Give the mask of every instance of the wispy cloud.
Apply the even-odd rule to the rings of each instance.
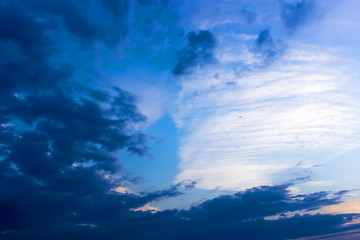
[[[219,59],[218,65],[201,70],[182,80],[182,89],[174,115],[175,120],[182,131],[180,151],[181,161],[179,166],[181,171],[176,181],[197,180],[197,186],[202,188],[243,189],[262,184],[274,184],[274,175],[285,169],[289,169],[302,162],[296,167],[300,170],[327,161],[336,155],[359,145],[360,139],[357,134],[360,129],[360,116],[358,106],[359,99],[354,99],[348,88],[354,79],[348,74],[336,49],[328,49],[313,45],[308,45],[292,42],[290,48],[276,61],[266,68],[256,67],[249,71],[242,69],[235,71],[231,65],[244,66],[242,58],[248,58],[248,65],[253,66],[251,58],[245,51],[219,47],[218,51],[227,54],[227,59]],[[231,46],[237,45],[238,39],[234,38]],[[293,175],[283,181],[297,177]]]

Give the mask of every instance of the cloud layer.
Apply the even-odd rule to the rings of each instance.
[[[23,198],[5,206],[1,220],[2,239],[64,239],[77,239],[81,237],[87,239],[96,239],[100,238],[113,239],[123,238],[128,239],[194,239],[198,238],[217,239],[224,237],[228,239],[278,239],[293,238],[332,233],[351,229],[355,226],[341,225],[360,217],[354,214],[326,215],[312,215],[309,211],[339,203],[344,192],[332,194],[328,192],[322,192],[306,195],[291,195],[288,189],[289,185],[282,185],[270,187],[260,187],[237,193],[233,195],[224,195],[205,202],[188,210],[170,210],[157,212],[150,206],[144,203],[163,197],[169,197],[179,194],[177,187],[141,196],[130,194],[106,193],[98,191],[105,188],[99,179],[91,183],[97,182],[97,188],[87,182],[87,186],[92,189],[92,193],[77,190],[77,195],[73,192],[47,191],[40,195],[36,194],[29,195],[33,190],[28,188],[23,194]],[[303,228],[298,228],[300,223]]]
[[[182,78],[182,90],[177,101],[177,106],[173,113],[174,119],[181,130],[180,151],[181,162],[179,166],[181,171],[175,181],[196,181],[199,188],[214,189],[240,190],[260,185],[277,183],[306,176],[310,167],[321,164],[346,151],[356,147],[360,144],[358,133],[360,126],[359,98],[354,95],[354,86],[357,86],[352,67],[356,63],[345,57],[339,48],[322,47],[315,44],[302,43],[298,40],[287,38],[276,40],[276,34],[268,29],[262,30],[257,34],[227,32],[228,25],[224,24],[223,31],[217,34],[218,46],[215,50],[217,63],[206,68],[199,69],[190,76]],[[291,20],[288,15],[282,17],[286,28],[291,27],[295,32],[300,24],[304,24],[310,3],[303,1],[293,6],[283,5],[284,11],[291,12]]]

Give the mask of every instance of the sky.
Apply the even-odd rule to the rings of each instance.
[[[360,160],[360,69],[359,1],[353,0],[181,0],[86,0],[82,1],[58,0],[1,0],[0,8],[0,239],[10,240],[45,239],[143,239],[275,239],[334,239],[360,239]]]

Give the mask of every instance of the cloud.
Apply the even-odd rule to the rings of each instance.
[[[132,209],[129,210],[134,211],[141,211],[146,212],[148,211],[152,213],[155,213],[159,211],[160,210],[148,204],[146,204],[143,206],[138,208]]]
[[[179,75],[187,73],[193,68],[199,66],[203,66],[213,61],[214,61],[213,50],[215,46],[215,39],[212,33],[206,30],[202,30],[197,33],[193,31],[187,34],[187,38],[188,44],[183,50],[179,51],[178,61],[176,65],[173,70],[174,75]]]
[[[283,6],[282,4],[281,18],[283,21],[285,26],[288,30],[292,32],[294,31],[302,25],[307,23],[308,20],[313,16],[315,9],[315,5],[313,1],[311,0],[301,0],[297,1],[284,1]]]
[[[106,52],[110,51],[121,42],[127,31],[126,15],[128,10],[128,3],[124,1],[94,1],[89,5],[82,3],[51,1],[5,1],[0,4],[1,19],[0,28],[0,49],[4,54],[0,62],[0,116],[0,186],[0,207],[2,214],[0,218],[0,231],[6,238],[19,239],[29,236],[30,238],[54,235],[60,232],[65,236],[74,229],[84,230],[106,226],[107,222],[115,218],[120,221],[125,218],[130,209],[138,208],[151,201],[180,194],[176,186],[165,190],[139,194],[134,194],[120,187],[133,180],[118,175],[122,167],[117,153],[122,150],[141,156],[148,154],[147,142],[148,138],[141,130],[147,118],[138,111],[136,96],[119,88],[93,80],[94,76],[100,77],[100,73],[94,68],[88,73],[83,65],[94,66],[95,51],[98,44]],[[69,53],[74,59],[68,60],[64,53]],[[77,62],[86,54],[83,62]]]
[[[128,188],[120,186],[115,187],[117,188],[112,189],[112,191],[123,194],[132,194],[131,190],[128,189]]]
[[[218,239],[222,237],[229,239],[285,239],[318,234],[342,231],[347,228],[333,228],[346,219],[350,221],[356,216],[348,215],[322,215],[318,214],[314,215],[308,214],[305,212],[324,206],[341,202],[340,197],[343,193],[336,193],[332,198],[329,193],[323,192],[306,195],[290,195],[288,189],[289,185],[279,185],[277,186],[269,186],[259,187],[236,193],[232,195],[224,195],[204,202],[187,210],[170,210],[157,213],[145,223],[141,225],[148,233],[147,237],[151,239],[164,238],[169,238],[169,236],[174,239],[195,238]],[[295,215],[291,217],[286,217],[286,213],[299,210],[303,211],[303,215]],[[273,220],[266,220],[266,216],[271,216],[274,215],[282,215],[283,217]],[[158,222],[162,223],[166,222],[161,231],[157,231]],[[299,229],[299,224],[304,227]]]
[[[281,172],[288,175],[280,177],[285,181],[307,175],[306,171],[310,167],[327,161],[343,152],[358,146],[359,142],[356,133],[360,126],[359,114],[355,105],[351,86],[356,80],[343,70],[341,56],[318,46],[294,43],[271,65],[265,68],[257,68],[258,63],[235,43],[240,41],[234,36],[227,35],[227,45],[220,45],[218,49],[226,58],[220,56],[216,65],[210,69],[196,71],[189,78],[182,81],[182,89],[173,112],[174,119],[181,130],[180,149],[181,162],[179,166],[181,171],[175,181],[197,181],[197,187],[208,189],[235,189],[239,190],[260,185],[273,184],[281,180],[277,178]],[[238,70],[232,69],[233,65],[244,66]],[[295,167],[298,171],[286,171]]]
[[[270,31],[268,29],[264,29],[266,30],[261,31],[258,36],[256,40],[256,44],[259,46],[261,46],[272,45],[273,43],[272,37],[270,35]]]
[[[251,50],[254,52],[255,56],[263,60],[264,64],[269,64],[275,60],[275,57],[278,57],[278,55],[284,52],[284,47],[282,43],[278,41],[274,41],[269,29],[268,29],[261,30],[256,39],[254,48]]]
[[[320,235],[315,236],[311,237],[299,238],[295,240],[318,240],[322,239],[337,240],[355,240],[359,238],[360,236],[360,231],[358,230],[348,230],[350,231],[346,231],[337,233]]]
[[[64,26],[69,33],[81,39],[85,43],[92,43],[95,41],[101,41],[105,43],[110,47],[115,47],[126,34],[128,30],[127,19],[126,19],[129,6],[129,2],[124,0],[116,1],[109,0],[95,1],[89,4],[79,2],[67,1],[54,1],[50,2],[39,0],[29,3],[28,1],[25,6],[32,8],[39,14],[41,14],[53,21],[52,26],[56,24]]]
[[[241,11],[241,16],[245,18],[243,19],[246,19],[246,22],[249,24],[251,24],[255,22],[257,15],[254,13],[247,10],[242,9],[244,10]]]
[[[360,200],[350,200],[343,203],[329,206],[325,208],[325,211],[329,213],[360,213]]]
[[[114,188],[120,185],[118,178],[108,179],[107,175],[117,173],[122,167],[116,153],[121,150],[125,150],[132,154],[145,155],[147,151],[146,142],[148,137],[139,130],[146,119],[137,109],[135,96],[118,88],[99,88],[92,82],[81,78],[87,76],[63,59],[57,48],[65,51],[69,50],[69,39],[63,35],[64,28],[73,35],[75,43],[101,41],[108,47],[112,47],[115,43],[112,35],[99,32],[100,26],[93,26],[80,6],[70,2],[24,1],[5,1],[0,4],[0,51],[5,53],[0,62],[0,113],[1,117],[0,138],[0,173],[1,185],[0,196],[1,222],[0,226],[2,234],[23,229],[31,230],[33,226],[37,231],[50,226],[54,227],[58,223],[64,224],[74,217],[81,215],[81,211],[91,208],[92,203],[104,200],[111,204],[114,195],[106,195]],[[107,1],[94,1],[93,4],[98,4],[117,15],[112,19],[122,18],[121,11],[116,8],[121,5]],[[84,219],[74,221],[73,226],[90,226],[94,221],[84,215]],[[162,192],[147,196],[147,199],[155,199],[166,193]],[[138,196],[132,196],[135,200],[132,207],[143,204]],[[96,10],[95,6],[91,6],[86,14]],[[51,24],[64,21],[58,28]],[[117,209],[121,211],[121,203],[119,199]],[[122,23],[116,27],[122,28]]]
[[[113,62],[112,54],[127,36],[132,39],[134,32],[129,29],[128,15],[132,5],[125,1],[98,0],[89,2],[55,1],[39,1],[3,1],[0,5],[0,52],[4,53],[0,61],[0,231],[1,239],[130,239],[239,238],[277,239],[322,234],[337,231],[334,227],[352,221],[356,216],[352,214],[325,214],[311,215],[310,211],[340,203],[343,193],[318,192],[310,194],[294,194],[289,192],[289,185],[279,185],[251,188],[254,182],[250,181],[249,190],[208,200],[187,210],[176,210],[158,211],[149,204],[160,200],[181,195],[180,183],[161,190],[135,194],[125,187],[129,181],[136,185],[136,180],[121,176],[121,161],[116,154],[121,151],[143,156],[148,153],[147,142],[149,137],[142,132],[142,127],[146,120],[137,107],[137,98],[130,93],[106,83],[98,69],[98,56],[95,52],[101,52]],[[352,108],[333,108],[322,103],[330,99],[335,95],[317,99],[315,94],[331,92],[337,85],[331,81],[324,85],[324,75],[307,75],[307,79],[297,77],[304,73],[295,71],[296,79],[290,87],[275,89],[288,83],[284,79],[287,75],[281,67],[272,69],[276,74],[268,72],[272,84],[257,75],[249,77],[249,91],[242,92],[236,75],[223,79],[224,86],[237,88],[236,98],[229,97],[229,101],[269,101],[286,99],[286,110],[295,112],[295,119],[289,118],[275,107],[269,112],[263,111],[261,104],[257,106],[265,116],[250,108],[242,112],[228,110],[225,114],[209,109],[210,115],[203,115],[211,121],[236,116],[236,120],[244,118],[249,133],[242,131],[250,143],[242,154],[254,153],[261,147],[270,154],[278,146],[266,145],[268,138],[279,136],[270,129],[263,129],[260,133],[253,130],[251,123],[262,123],[261,118],[276,116],[271,121],[272,128],[283,130],[287,133],[282,143],[291,150],[299,148],[288,142],[300,130],[292,125],[279,126],[286,120],[303,123],[314,122],[333,127],[335,137],[340,132],[339,127],[346,120],[350,127],[341,130],[347,135],[358,129],[353,127],[357,120],[352,118]],[[178,64],[179,74],[195,71],[215,59],[214,50],[215,44],[214,35],[207,30],[187,34],[187,47],[180,52]],[[195,83],[184,81],[185,97],[190,92],[190,101],[196,103],[192,96],[201,96],[203,90],[222,79],[224,70],[207,82]],[[280,165],[269,161],[265,165],[260,161],[248,166],[246,162],[234,167],[231,160],[225,168],[256,173],[262,164],[265,172],[271,167],[276,174]],[[321,104],[297,107],[296,97],[315,97]],[[338,143],[340,150],[349,147],[336,137],[321,139],[326,143]],[[306,63],[308,55],[289,54],[287,58]],[[192,188],[204,184],[203,178],[195,185],[192,172],[185,187]],[[199,129],[195,136],[204,139],[203,130],[196,125],[190,125],[190,130]],[[266,172],[262,180],[255,174],[254,181],[258,184],[269,183]],[[185,115],[179,115],[178,123],[188,116],[185,109],[180,109]],[[223,128],[215,124],[210,136]],[[200,149],[197,141],[189,141],[194,149]],[[210,163],[210,170],[219,169],[219,164]],[[311,118],[301,118],[303,112],[310,112]],[[323,58],[328,61],[326,56],[320,54],[309,58]],[[320,111],[324,106],[330,109],[329,114]],[[267,36],[259,36],[259,45],[263,46],[262,40]],[[239,189],[244,188],[236,180],[231,187],[239,185]],[[277,220],[269,220],[265,217],[280,216]],[[217,100],[224,100],[222,94],[215,96]],[[227,139],[239,139],[229,133]],[[196,176],[204,177],[198,171],[194,166]],[[349,100],[339,93],[339,100]],[[192,113],[203,114],[196,109],[191,109]],[[225,137],[215,133],[218,141]],[[146,1],[140,1],[143,7],[150,3]],[[303,213],[289,217],[294,211]],[[235,126],[227,123],[230,132]],[[210,151],[208,156],[220,157]],[[306,226],[305,230],[298,228],[299,224]],[[190,150],[184,147],[183,156]],[[305,136],[305,140],[312,138],[311,134]],[[314,142],[310,142],[306,147],[311,148]],[[225,84],[232,79],[235,84]],[[297,68],[295,63],[287,67]],[[161,34],[168,33],[162,28]],[[294,96],[293,102],[287,100]],[[153,36],[150,30],[149,39]],[[297,88],[304,85],[308,88]]]
[[[165,6],[165,7],[171,2],[168,0],[137,0],[137,1],[139,5],[143,5],[147,6],[159,4]]]
[[[352,214],[331,215],[327,214],[308,214],[310,210],[341,202],[342,193],[321,192],[308,195],[291,195],[288,190],[289,185],[259,187],[229,195],[224,195],[204,202],[187,210],[173,210],[159,211],[149,206],[148,201],[163,197],[170,196],[175,188],[171,188],[154,194],[140,196],[131,194],[108,194],[87,193],[83,191],[77,192],[81,198],[66,194],[57,190],[58,195],[51,192],[38,198],[27,196],[31,191],[23,191],[23,199],[18,199],[3,208],[1,222],[3,239],[31,239],[35,238],[72,239],[83,237],[87,239],[96,239],[100,238],[115,239],[120,237],[134,239],[155,239],[164,238],[169,239],[197,238],[201,236],[210,239],[217,239],[222,236],[228,239],[238,238],[249,239],[280,239],[302,237],[317,234],[325,234],[347,230],[348,226],[333,228],[341,224],[352,221],[356,216]],[[304,213],[287,218],[287,213],[300,210]],[[281,215],[277,220],[266,220],[266,216]],[[20,203],[25,204],[22,209],[18,209],[15,216],[14,207]],[[12,216],[19,220],[15,228]],[[65,190],[63,185],[57,187]],[[302,228],[297,228],[301,224]],[[87,182],[91,184],[96,182]]]

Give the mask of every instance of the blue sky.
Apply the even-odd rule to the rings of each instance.
[[[162,0],[91,0],[85,1],[5,0],[0,3],[0,202],[0,234],[3,239],[194,239],[359,239],[360,213],[359,180],[360,132],[359,36],[359,3],[354,0],[240,0],[215,1],[211,0],[182,1]]]

